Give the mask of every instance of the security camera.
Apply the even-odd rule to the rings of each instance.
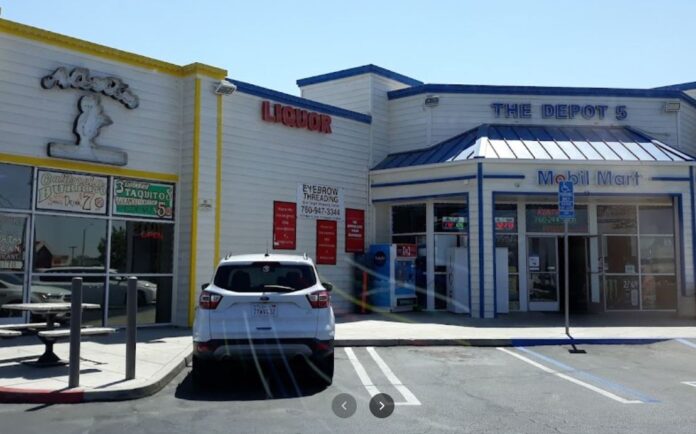
[[[221,80],[217,85],[214,90],[215,94],[222,95],[230,95],[234,93],[237,89],[236,85],[226,80]]]

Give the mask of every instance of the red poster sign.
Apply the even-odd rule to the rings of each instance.
[[[273,228],[273,248],[279,250],[296,250],[296,203],[274,201]]]
[[[354,209],[347,209],[345,211],[345,252],[356,252],[360,253],[364,252],[365,228],[365,223],[364,210]]]
[[[417,257],[417,244],[397,244],[397,257],[406,258],[413,258]]]
[[[335,265],[337,260],[337,221],[333,220],[316,220],[316,226],[317,230],[316,237],[316,264],[322,264]]]

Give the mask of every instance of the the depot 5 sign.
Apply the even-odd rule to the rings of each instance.
[[[158,183],[138,180],[119,178],[114,178],[113,189],[113,215],[132,216],[150,218],[169,219],[173,219],[174,190],[174,186],[170,184]]]

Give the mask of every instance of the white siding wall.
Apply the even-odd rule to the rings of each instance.
[[[0,122],[0,152],[32,157],[47,157],[47,142],[54,141],[74,142],[73,123],[79,112],[77,106],[78,96],[85,93],[74,89],[43,89],[40,85],[40,79],[62,65],[70,70],[75,67],[87,67],[93,76],[115,76],[121,78],[140,99],[140,106],[132,110],[127,109],[120,103],[106,96],[101,97],[104,112],[113,120],[113,124],[102,128],[96,143],[120,148],[129,153],[128,169],[178,174],[181,115],[180,107],[181,84],[178,78],[15,37],[0,33]]]
[[[312,100],[354,111],[369,114],[371,110],[372,101],[371,98],[371,74],[361,74],[361,75],[304,86],[300,88],[302,97]]]
[[[681,144],[684,150],[692,155],[696,155],[696,108],[683,102],[681,104],[681,108],[678,114],[679,118],[679,128],[680,126],[679,135]]]
[[[423,108],[424,94],[390,100],[390,121],[389,126],[390,152],[398,152],[430,146],[484,123],[537,124],[566,125],[623,125],[635,127],[670,145],[677,145],[676,115],[672,113],[664,113],[663,108],[665,100],[656,98],[595,97],[520,95],[497,95],[451,94],[441,93],[439,106],[432,108]],[[540,106],[546,104],[601,104],[610,106],[603,120],[585,120],[580,116],[572,120],[541,119]],[[532,119],[495,118],[491,106],[493,102],[508,103],[532,103]],[[615,119],[613,109],[617,105],[627,105],[628,118],[620,122]]]
[[[315,182],[344,187],[346,207],[367,210],[367,185],[369,142],[369,125],[333,115],[332,127],[333,133],[329,135],[287,127],[262,121],[260,117],[261,98],[240,92],[225,99],[221,247],[221,254],[263,253],[268,245],[272,248],[273,200],[296,202],[297,184],[301,182]],[[322,277],[335,284],[334,300],[336,311],[345,311],[351,307],[341,293],[352,293],[351,264],[352,254],[344,254],[345,240],[344,222],[337,222],[337,265],[319,265],[318,269]],[[314,220],[297,218],[297,251],[278,251],[282,253],[301,254],[305,251],[310,257],[315,258],[316,225]]]

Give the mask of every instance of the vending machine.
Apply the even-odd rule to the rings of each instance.
[[[377,311],[388,311],[395,312],[412,310],[416,303],[415,275],[416,271],[415,263],[417,248],[415,244],[378,244],[370,246],[367,259],[373,272],[370,278],[368,300],[372,310]]]

